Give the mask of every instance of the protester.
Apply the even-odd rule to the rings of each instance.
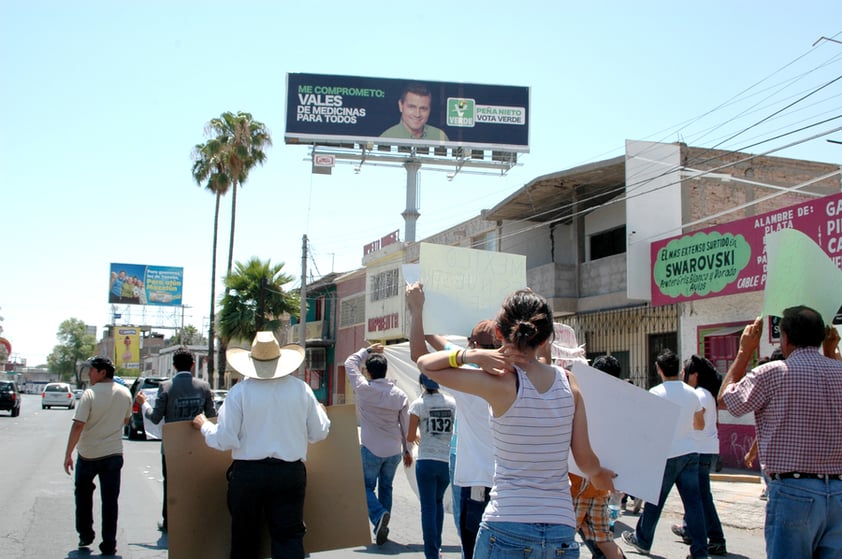
[[[123,462],[122,434],[123,426],[128,423],[132,410],[132,395],[126,387],[113,381],[115,369],[111,361],[103,357],[95,357],[88,360],[91,387],[84,391],[75,412],[67,443],[63,467],[69,476],[74,467],[73,452],[77,448],[75,479],[76,529],[79,535],[79,548],[87,548],[96,539],[93,527],[93,506],[94,478],[99,477],[101,500],[102,541],[99,548],[103,555],[115,555],[118,551],[116,545],[119,497]]]
[[[387,541],[389,531],[388,526],[391,516],[394,477],[402,455],[405,467],[411,466],[413,458],[407,443],[409,418],[408,413],[408,396],[386,377],[388,364],[383,352],[383,345],[378,343],[361,349],[347,358],[345,362],[346,373],[355,393],[358,419],[360,423],[361,453],[369,519],[374,527],[375,543],[381,546]],[[371,380],[366,380],[361,371],[363,359]]]
[[[530,290],[520,290],[507,297],[498,313],[496,335],[504,342],[500,350],[469,349],[436,352],[419,357],[418,364],[423,373],[442,385],[484,398],[490,405],[495,461],[494,483],[477,538],[474,556],[481,559],[507,557],[525,548],[542,549],[544,556],[567,554],[578,556],[578,546],[575,540],[575,519],[567,474],[567,457],[571,449],[578,465],[597,488],[612,489],[614,473],[601,466],[590,445],[583,400],[574,379],[559,367],[538,362],[538,353],[553,335],[552,314],[545,299]],[[470,364],[478,364],[481,370],[463,367]]]
[[[586,479],[574,474],[569,474],[571,482],[571,492],[576,518],[577,529],[583,540],[595,559],[601,559],[606,557],[621,559],[625,557],[622,551],[615,542],[608,507],[610,492],[597,489]],[[594,360],[592,367],[619,379],[621,373],[621,367],[619,361],[611,355],[604,355]],[[568,348],[577,347],[574,331],[573,338]]]
[[[747,367],[759,344],[763,323],[760,317],[745,328],[740,338],[738,353],[726,376],[718,400],[736,417],[754,411],[760,459],[769,477],[765,534],[767,559],[803,557],[842,557],[842,456],[842,362],[823,356],[819,350],[827,335],[824,322],[818,312],[806,306],[785,308],[780,323],[781,349],[786,360],[769,362],[746,373]]]
[[[458,413],[454,436],[456,457],[451,484],[454,489],[453,510],[462,548],[462,559],[473,559],[476,538],[493,483],[494,455],[488,403],[479,396],[451,389],[451,393],[456,402]],[[428,353],[427,342],[436,350],[465,349],[451,344],[441,335],[425,335],[422,316],[425,299],[422,284],[414,283],[406,288],[407,304],[411,312],[410,341],[411,358],[417,362],[418,358]],[[496,321],[484,320],[475,325],[468,339],[468,347],[476,349],[497,349],[502,343],[495,335]]]
[[[703,407],[695,391],[680,379],[680,359],[669,349],[663,349],[656,358],[657,371],[663,382],[648,391],[679,406],[680,412],[664,470],[658,503],[646,503],[634,531],[622,532],[623,541],[642,554],[649,554],[654,538],[656,528],[665,504],[673,485],[677,487],[683,504],[688,524],[687,532],[691,539],[691,555],[694,559],[708,557],[706,532],[699,488],[699,456],[697,451],[694,430],[702,430],[705,424]]]
[[[307,479],[305,463],[309,444],[321,441],[329,435],[330,420],[309,385],[290,374],[298,369],[304,358],[304,349],[294,344],[280,347],[272,331],[260,331],[256,336],[249,351],[237,348],[229,349],[226,353],[228,364],[246,378],[232,386],[220,411],[217,424],[211,423],[203,413],[193,418],[193,426],[201,431],[209,448],[232,452],[233,462],[228,472],[228,508],[231,515],[231,559],[258,559],[266,523],[271,539],[271,555],[273,559],[304,559],[303,539],[306,532],[303,516]]]
[[[409,426],[407,439],[410,443],[419,442],[415,471],[421,510],[422,533],[424,541],[424,552],[426,559],[439,559],[440,553],[444,516],[443,498],[450,481],[449,466],[449,453],[456,415],[456,404],[453,398],[440,392],[438,383],[421,374],[418,380],[423,388],[422,395],[411,403],[409,409]]]
[[[146,396],[142,390],[138,390],[135,399],[142,407],[143,416],[158,425],[162,419],[167,423],[182,421],[191,421],[197,414],[204,413],[206,417],[216,417],[216,411],[212,392],[208,382],[193,377],[191,373],[194,366],[194,357],[187,348],[181,347],[173,353],[172,363],[177,372],[174,377],[159,384],[154,410],[147,400]],[[168,532],[167,511],[167,479],[166,458],[161,444],[161,452],[163,487],[162,521],[158,525],[159,531]]]
[[[684,380],[689,386],[694,387],[704,409],[704,430],[694,431],[699,455],[699,488],[708,540],[708,554],[713,555],[727,555],[726,544],[720,519],[713,500],[710,483],[710,472],[717,462],[719,455],[719,441],[717,429],[718,406],[714,395],[718,394],[721,384],[720,375],[710,361],[698,355],[693,355],[684,362]],[[686,514],[682,525],[672,525],[672,532],[682,538],[688,544],[692,543],[687,531]]]

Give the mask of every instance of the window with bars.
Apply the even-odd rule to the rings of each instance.
[[[371,278],[370,300],[374,302],[394,297],[399,295],[399,271],[397,268],[390,270],[375,274]]]

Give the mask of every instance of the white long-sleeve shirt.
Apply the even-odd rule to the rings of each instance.
[[[267,458],[275,458],[290,462],[299,460],[306,461],[308,444],[323,440],[328,436],[330,423],[326,413],[307,384],[293,376],[287,376],[276,379],[262,380],[248,378],[236,384],[229,392],[219,413],[217,425],[206,421],[203,425],[201,431],[208,446],[220,450],[232,450],[232,458],[236,460],[261,460]]]

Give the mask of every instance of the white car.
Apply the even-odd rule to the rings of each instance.
[[[65,407],[69,410],[75,408],[76,400],[74,393],[69,384],[65,383],[47,383],[42,394],[42,410],[56,406]]]

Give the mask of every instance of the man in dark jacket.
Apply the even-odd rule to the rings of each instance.
[[[147,400],[145,395],[140,389],[136,396],[137,402],[143,406],[143,415],[155,424],[159,424],[162,419],[166,422],[191,421],[198,415],[203,413],[208,417],[215,417],[216,413],[212,392],[208,383],[192,376],[191,372],[194,366],[194,358],[188,350],[182,347],[175,351],[173,358],[173,364],[177,372],[173,378],[160,384],[155,402],[154,410]],[[159,530],[167,533],[167,485],[166,462],[162,444],[163,500],[162,511],[162,520],[158,525]]]

